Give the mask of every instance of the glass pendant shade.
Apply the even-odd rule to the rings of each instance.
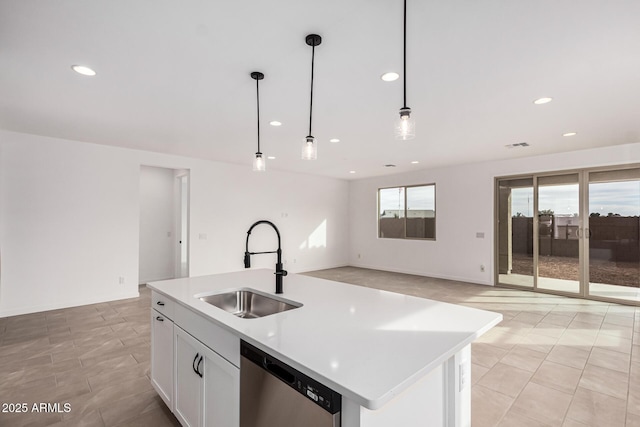
[[[302,160],[317,160],[317,144],[313,136],[307,136],[304,140],[302,146]]]
[[[395,135],[396,139],[401,140],[409,140],[415,138],[415,128],[416,124],[414,119],[411,116],[411,110],[408,108],[402,108],[398,119],[396,119],[395,127]]]
[[[253,164],[253,171],[258,172],[264,172],[266,169],[266,162],[264,158],[262,157],[262,153],[258,152],[257,152],[254,159]]]

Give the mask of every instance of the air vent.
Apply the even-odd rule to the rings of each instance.
[[[385,164],[384,167],[388,168],[392,168],[397,166],[393,164],[392,164]]]
[[[504,146],[509,149],[514,148],[526,147],[530,146],[527,142],[520,142],[522,143],[518,143],[508,144]]]

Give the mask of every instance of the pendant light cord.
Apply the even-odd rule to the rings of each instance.
[[[315,47],[315,43],[313,43],[312,46],[312,53],[311,74],[311,89],[310,94],[311,92],[310,103],[309,125],[309,131],[308,136],[312,136],[312,113],[313,101],[314,71],[314,67]]]
[[[404,0],[404,19],[403,42],[403,88],[404,106],[403,108],[407,109],[406,94],[406,80],[407,82],[406,75],[406,44],[407,30],[406,32],[407,24],[407,0]]]
[[[258,149],[258,153],[260,153],[260,118],[259,97],[259,79],[256,79],[257,107],[257,133]]]

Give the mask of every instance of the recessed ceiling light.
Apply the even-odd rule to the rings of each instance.
[[[275,121],[271,121],[268,123],[272,126],[277,127],[282,125],[282,123],[278,121],[273,120]]]
[[[355,174],[356,172],[357,171],[352,171],[354,170],[348,172],[351,174]]]
[[[86,66],[78,65],[74,65],[70,68],[76,72],[83,75],[88,76],[95,76],[96,72],[90,68]]]
[[[554,99],[550,97],[544,97],[542,98],[536,99],[536,100],[532,102],[537,105],[545,104],[550,102]]]
[[[332,143],[336,143],[340,142],[340,139],[336,138],[333,138],[328,141]]]
[[[388,72],[381,75],[381,79],[384,81],[389,82],[397,80],[399,78],[399,74],[395,72]]]
[[[569,133],[564,133],[563,135],[564,137],[568,137],[577,135],[577,133],[575,132],[567,132]]]
[[[274,156],[268,156],[267,159],[271,160],[275,160],[277,158]]]
[[[414,164],[418,164],[420,162],[418,161],[413,161],[410,163]]]

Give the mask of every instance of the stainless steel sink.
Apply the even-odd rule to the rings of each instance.
[[[251,319],[258,318],[301,307],[302,304],[292,301],[282,299],[247,288],[242,288],[218,294],[200,296],[196,295],[200,300],[206,302],[241,318]]]

